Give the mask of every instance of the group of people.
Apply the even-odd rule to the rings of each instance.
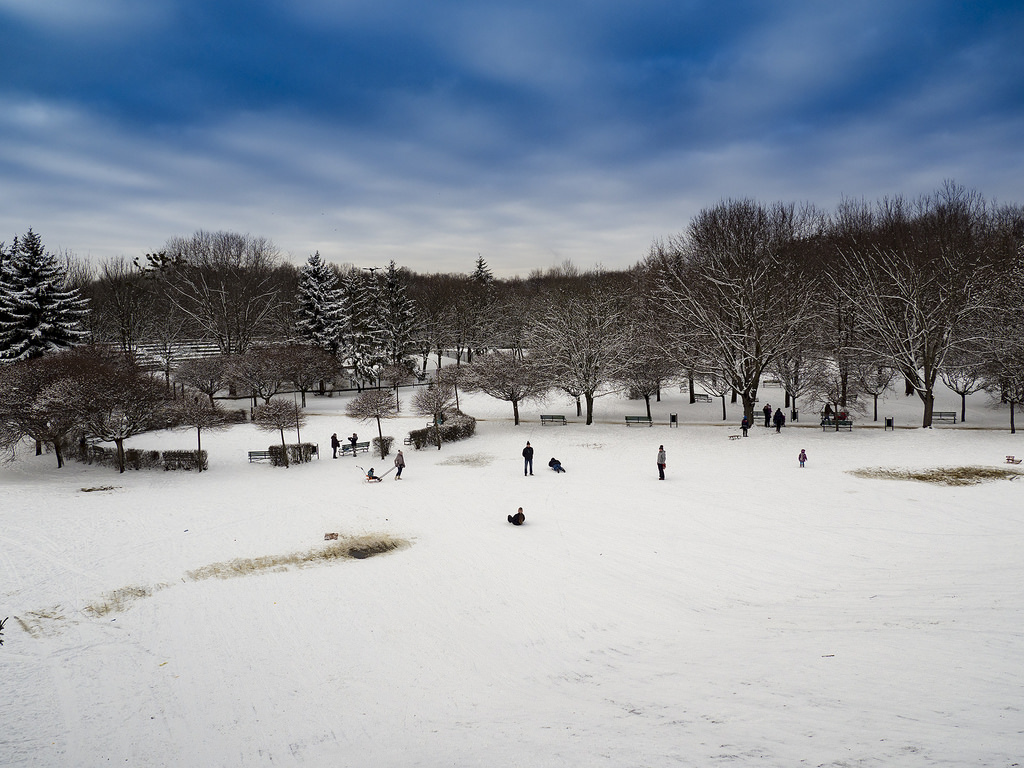
[[[338,458],[338,451],[341,446],[341,442],[338,437],[336,432],[331,435],[332,458]],[[355,432],[347,439],[351,446],[353,456],[356,456],[356,448],[358,441],[358,436]]]
[[[524,476],[533,475],[533,465],[534,449],[528,440],[522,452],[524,460]],[[563,473],[566,471],[559,460],[552,456],[548,463],[549,468],[558,473]]]

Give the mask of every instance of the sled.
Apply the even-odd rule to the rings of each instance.
[[[1011,454],[1006,457],[1006,463],[1011,464],[1019,464],[1023,461],[1021,458],[1017,458]]]

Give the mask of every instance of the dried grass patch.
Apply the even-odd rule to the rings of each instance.
[[[409,546],[409,541],[387,537],[367,536],[334,541],[326,546],[302,552],[253,558],[241,558],[230,561],[211,564],[187,573],[187,578],[196,581],[212,578],[230,578],[268,572],[278,572],[345,559],[362,559]]]
[[[118,490],[121,488],[117,486],[95,486],[97,487],[81,488],[80,490],[87,493],[90,492],[105,491]]]
[[[849,473],[857,477],[873,479],[909,480],[947,486],[969,486],[999,480],[1013,480],[1024,474],[1019,471],[995,467],[971,466],[962,467],[945,467],[925,469],[898,469],[877,467],[852,470]]]
[[[132,603],[140,599],[148,597],[166,587],[168,585],[162,584],[155,587],[127,586],[104,594],[100,600],[85,607],[84,612],[97,617],[101,617],[109,614],[122,612]]]

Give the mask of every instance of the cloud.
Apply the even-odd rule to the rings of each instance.
[[[0,92],[0,232],[4,240],[33,226],[50,245],[99,258],[156,250],[168,237],[207,228],[264,234],[301,261],[316,249],[328,258],[368,265],[394,260],[419,271],[468,271],[479,252],[499,274],[525,273],[570,258],[581,266],[626,267],[643,257],[652,239],[679,231],[698,210],[727,196],[812,201],[828,208],[841,198],[925,193],[949,177],[1006,201],[1018,199],[1024,160],[1018,148],[1024,114],[1023,12],[1013,4],[882,4],[645,2],[493,3],[298,0],[294,3],[186,0],[146,3],[144,12],[115,2],[77,4],[78,28],[68,6],[0,0],[0,17],[13,23]]]

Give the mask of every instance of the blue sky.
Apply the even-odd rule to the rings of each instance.
[[[1024,202],[1024,4],[1017,2],[610,2],[470,2],[387,0],[0,0],[0,240],[34,227],[49,248],[96,259],[139,255],[198,229],[239,231],[268,237],[300,264],[315,249],[330,260],[368,266],[393,260],[420,272],[469,272],[480,253],[499,275],[522,274],[571,261],[580,267],[626,268],[643,258],[653,239],[680,232],[696,211],[728,197],[811,202],[830,209],[841,199],[923,194],[950,178],[1002,202]]]

